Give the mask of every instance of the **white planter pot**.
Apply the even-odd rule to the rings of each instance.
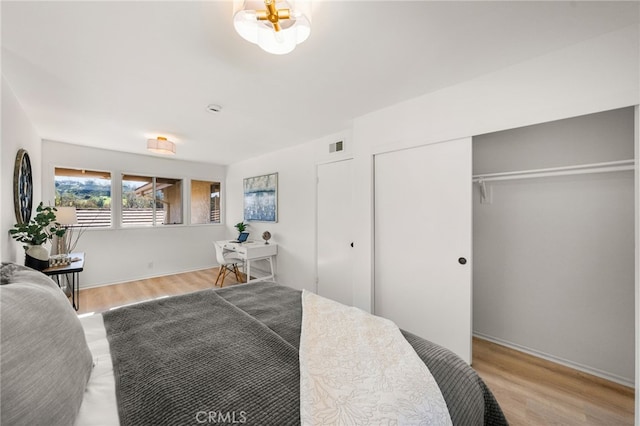
[[[32,245],[27,248],[25,255],[25,266],[27,266],[40,271],[48,267],[49,259],[49,252],[44,246],[40,245]]]

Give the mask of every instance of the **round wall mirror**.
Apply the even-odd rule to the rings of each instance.
[[[20,149],[17,154],[15,162],[14,171],[13,189],[14,195],[14,206],[16,218],[18,224],[27,223],[30,221],[32,210],[33,186],[31,165],[29,156],[26,150]]]

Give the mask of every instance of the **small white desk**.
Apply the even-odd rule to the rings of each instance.
[[[275,278],[274,265],[274,260],[277,254],[277,244],[273,243],[267,244],[263,242],[256,242],[234,243],[225,240],[216,242],[226,251],[234,252],[239,258],[243,260],[246,266],[246,272],[247,282],[254,282],[268,280],[272,280]],[[267,260],[270,267],[270,275],[251,279],[251,261]]]

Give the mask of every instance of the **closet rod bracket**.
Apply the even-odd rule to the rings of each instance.
[[[492,200],[491,199],[491,187],[487,188],[485,180],[482,178],[478,178],[477,182],[478,182],[480,190],[480,196],[481,196],[480,200],[481,204],[491,204]]]

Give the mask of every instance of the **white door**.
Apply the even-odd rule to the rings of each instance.
[[[317,290],[319,295],[329,298],[347,305],[352,305],[353,301],[352,286],[352,246],[353,242],[352,227],[352,160],[344,160],[318,166],[317,205],[317,260],[318,282]]]
[[[467,362],[471,363],[471,313],[472,305],[471,282],[472,169],[471,156],[471,137],[393,152],[375,155],[375,270],[374,305],[376,314],[391,319],[401,328],[448,348]]]

